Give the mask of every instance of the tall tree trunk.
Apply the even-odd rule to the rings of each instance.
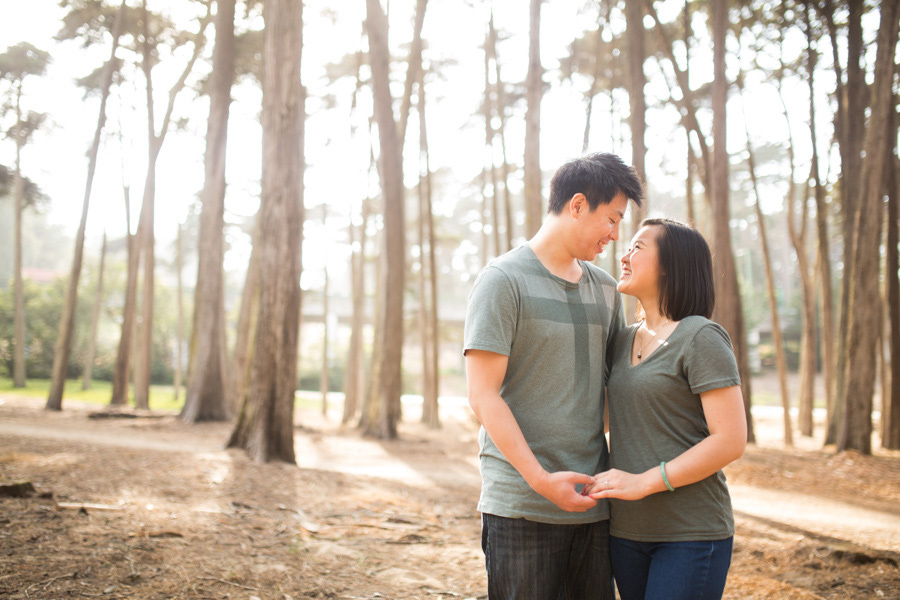
[[[87,352],[84,361],[82,389],[87,390],[91,389],[93,364],[96,356],[96,348],[97,334],[101,309],[103,302],[103,296],[104,272],[107,249],[107,236],[104,230],[102,242],[98,276],[97,287],[95,294],[95,300],[92,313],[92,320]]]
[[[141,311],[141,332],[135,358],[134,406],[139,409],[149,409],[149,396],[152,366],[154,293],[155,289],[155,228],[154,224],[156,175],[157,162],[171,122],[175,101],[179,93],[185,88],[187,79],[202,51],[205,31],[210,21],[211,3],[207,8],[207,13],[193,39],[193,52],[179,78],[170,90],[165,115],[158,135],[155,127],[152,69],[154,63],[153,50],[150,44],[149,19],[146,0],[143,1],[143,19],[144,35],[142,67],[145,75],[148,119],[148,164],[142,203],[142,220],[146,209],[147,219],[143,232],[139,239],[139,252],[144,260],[143,264],[144,272]]]
[[[347,225],[351,249],[351,291],[352,303],[351,332],[344,379],[344,399],[341,425],[347,425],[356,417],[360,403],[364,393],[365,358],[363,345],[365,324],[365,255],[370,199],[364,198],[361,202],[361,222],[359,226],[354,225],[352,214]],[[353,114],[357,106],[357,95],[363,84],[360,73],[363,62],[362,52],[357,54],[356,85],[351,99],[350,132],[352,137],[357,130],[353,123]],[[369,142],[370,152],[370,174],[374,167],[374,159]]]
[[[643,69],[646,56],[643,19],[644,14],[642,1],[625,2],[626,33],[628,52],[628,71],[630,110],[630,122],[632,149],[632,164],[641,180],[646,181],[645,161],[646,155],[645,133],[646,127],[646,100],[645,95],[646,77]],[[645,188],[645,199],[641,206],[632,206],[631,233],[632,238],[636,234],[649,208],[649,184]],[[637,300],[632,296],[625,295],[623,299],[627,315],[636,314]]]
[[[154,292],[155,288],[155,195],[156,161],[158,154],[151,151],[142,202],[142,206],[147,206],[148,217],[143,234],[140,238],[140,255],[143,260],[143,269],[140,332],[138,337],[134,361],[134,400],[135,408],[145,410],[149,409],[149,394],[152,365]]]
[[[870,356],[878,340],[878,332],[881,326],[879,300],[879,262],[883,212],[882,201],[886,155],[890,147],[888,141],[889,131],[880,124],[889,123],[894,110],[892,86],[894,67],[894,55],[897,42],[900,3],[890,2],[882,4],[872,95],[870,124],[865,137],[865,153],[858,206],[854,218],[855,242],[852,249],[852,260],[849,264],[850,292],[848,334],[844,347],[847,354],[844,388],[842,395],[847,399],[837,445],[838,451],[852,449],[870,455],[872,424],[871,417],[874,388],[874,364]]]
[[[788,152],[790,168],[789,190],[787,200],[787,221],[789,236],[797,258],[802,293],[801,312],[800,383],[798,409],[798,423],[801,435],[812,436],[812,412],[814,393],[814,382],[817,359],[817,337],[815,317],[815,272],[810,267],[810,260],[808,254],[808,226],[809,186],[805,184],[802,196],[799,231],[795,222],[797,190],[795,180],[793,135],[791,129],[789,113],[782,89],[783,77],[778,77],[778,92],[782,103],[788,137]]]
[[[493,121],[495,109],[495,102],[494,95],[496,87],[490,82],[491,68],[491,48],[490,31],[488,31],[484,43],[484,95],[483,114],[485,121],[485,167],[491,189],[489,213],[493,246],[493,256],[498,256],[503,253],[500,240],[499,191],[497,167],[494,157],[494,140],[497,133],[493,125]],[[485,193],[485,205],[488,199]],[[485,225],[488,221],[486,215]],[[419,89],[421,94],[422,85]]]
[[[890,364],[891,374],[890,399],[887,412],[882,413],[883,426],[882,447],[890,449],[900,449],[900,278],[897,273],[900,268],[898,257],[898,221],[900,221],[900,190],[898,186],[897,170],[900,169],[900,162],[892,153],[889,158],[891,164],[887,171],[888,209],[886,260],[887,310],[889,315],[890,325],[889,337],[890,341]],[[897,119],[895,114],[895,124]]]
[[[22,236],[22,221],[24,209],[24,183],[20,166],[21,160],[22,138],[21,131],[22,117],[20,107],[21,83],[16,98],[16,105],[17,121],[15,126],[16,148],[16,165],[14,179],[15,214],[14,303],[14,343],[15,347],[14,360],[13,384],[17,389],[26,387],[25,338],[25,323],[24,284],[22,272],[22,255],[23,251]]]
[[[714,80],[712,86],[713,126],[713,172],[710,178],[711,186],[714,271],[718,285],[716,292],[717,299],[714,317],[728,332],[733,342],[740,372],[748,429],[748,441],[755,441],[751,411],[751,384],[746,337],[740,293],[732,248],[729,223],[730,219],[729,194],[729,167],[726,146],[726,101],[728,85],[725,72],[725,47],[728,28],[728,0],[712,0],[711,5],[714,46]]]
[[[499,240],[498,191],[497,171],[494,159],[494,150],[493,145],[495,133],[492,122],[494,110],[492,96],[494,87],[490,80],[491,67],[489,31],[484,43],[484,95],[482,107],[482,112],[485,123],[485,157],[483,171],[483,194],[482,225],[484,252],[482,264],[486,264],[491,256],[498,256],[502,253]],[[493,254],[489,248],[489,242],[492,238],[493,244]],[[491,236],[487,235],[488,226],[491,230]],[[486,193],[489,185],[491,193]]]
[[[398,136],[397,124],[393,114],[389,80],[388,23],[379,0],[367,0],[367,26],[376,120],[379,132],[379,168],[384,204],[384,221],[385,263],[383,291],[384,299],[381,311],[382,322],[378,334],[381,338],[381,353],[378,373],[377,402],[377,417],[369,425],[365,433],[387,439],[396,439],[401,389],[401,372],[403,333],[403,295],[406,265],[405,244],[404,190],[402,180],[402,141]]]
[[[376,402],[370,405],[365,429],[367,434],[387,439],[396,438],[401,409],[400,398],[402,387],[403,315],[404,285],[406,271],[404,197],[402,162],[403,139],[411,103],[402,103],[399,123],[395,121],[389,84],[389,64],[390,60],[387,19],[379,0],[366,0],[367,29],[374,101],[375,120],[379,131],[379,167],[384,209],[384,279],[381,286],[383,296],[380,303],[375,349],[380,349],[380,356],[373,355],[373,380],[376,384]],[[424,21],[426,0],[417,0],[414,36],[407,72],[406,90],[418,79],[418,72],[421,67],[421,31]]]
[[[821,284],[821,321],[824,368],[825,407],[834,406],[834,386],[836,363],[836,354],[833,291],[830,243],[828,227],[828,211],[825,199],[825,190],[820,177],[820,168],[818,155],[815,101],[815,69],[818,57],[814,44],[814,36],[811,24],[810,5],[806,4],[808,51],[807,71],[810,93],[810,129],[812,144],[812,169],[816,210],[817,242],[817,261]]]
[[[301,301],[300,288],[303,196],[305,92],[301,84],[302,20],[302,0],[267,0],[263,10],[265,23],[263,97],[263,165],[258,237],[260,257],[259,305],[248,391],[227,447],[243,447],[254,461],[265,462],[273,460],[295,463],[293,436],[293,413],[296,382]]]
[[[603,42],[603,38],[602,34],[606,23],[609,19],[605,19],[601,13],[595,34],[594,41],[594,51],[590,87],[585,97],[585,124],[582,142],[582,154],[587,153],[590,145],[591,123],[592,119],[594,99],[599,90],[600,82],[600,78],[602,74],[601,66]]]
[[[815,280],[815,267],[810,265],[810,261],[807,255],[806,229],[807,221],[808,185],[803,193],[801,213],[803,234],[792,238],[798,259],[798,270],[800,270],[802,299],[801,322],[802,329],[800,359],[800,382],[798,412],[798,424],[801,435],[809,437],[813,435],[813,418],[814,388],[818,346],[816,325]],[[789,218],[793,219],[793,215],[789,213]]]
[[[498,121],[497,133],[499,137],[502,158],[501,173],[503,195],[502,199],[505,219],[505,251],[511,250],[513,246],[513,241],[514,224],[512,202],[509,188],[510,166],[507,154],[505,130],[506,118],[506,102],[505,85],[501,76],[501,69],[497,54],[498,36],[494,23],[492,11],[489,27],[489,36],[491,57],[494,63],[495,79],[494,83]]]
[[[328,401],[327,397],[330,385],[329,376],[329,313],[330,309],[329,304],[329,274],[326,260],[323,269],[324,280],[322,294],[322,348],[320,372],[321,413],[323,417],[327,417]],[[327,231],[327,203],[322,203],[322,216],[323,228]]]
[[[86,225],[93,180],[95,172],[102,131],[106,121],[106,105],[116,64],[115,55],[124,24],[125,0],[123,0],[116,15],[112,30],[113,41],[109,59],[104,67],[99,115],[92,144],[88,154],[88,170],[83,199],[82,214],[77,234],[73,259],[68,282],[66,298],[59,324],[59,330],[54,353],[54,361],[51,385],[45,408],[49,410],[61,410],[63,393],[73,335],[78,286],[81,272]]]
[[[215,19],[216,38],[213,53],[213,69],[210,78],[210,109],[207,128],[207,147],[205,157],[205,179],[200,220],[197,279],[195,291],[189,378],[185,402],[181,417],[186,422],[225,420],[229,414],[226,389],[226,350],[223,261],[224,257],[224,201],[226,189],[225,169],[226,165],[227,131],[235,69],[235,37],[234,30],[235,0],[217,0],[217,13]]]
[[[694,205],[694,194],[693,187],[694,183],[693,170],[694,157],[691,142],[691,138],[690,129],[685,128],[686,154],[686,168],[685,197],[688,219],[688,221],[692,226],[697,227]],[[691,20],[690,1],[686,0],[684,4],[683,13],[683,38],[685,57],[685,80],[689,82],[690,79],[689,74],[691,54],[691,37],[692,31]]]
[[[642,181],[645,180],[645,168],[646,146],[645,141],[646,119],[646,100],[644,90],[646,83],[646,77],[644,73],[644,64],[646,56],[643,19],[644,15],[642,2],[633,1],[625,4],[629,78],[630,120],[632,143],[632,163]],[[633,234],[635,233],[647,213],[650,201],[646,199],[642,206],[632,207]]]
[[[783,75],[779,75],[777,82],[778,93],[782,104],[788,140],[789,176],[789,189],[786,200],[787,208],[787,223],[790,240],[796,254],[802,294],[801,315],[800,385],[798,408],[798,422],[801,435],[812,436],[812,412],[814,392],[814,381],[817,359],[817,336],[815,318],[815,272],[810,267],[810,260],[808,254],[808,227],[809,185],[804,186],[800,215],[800,224],[799,231],[795,222],[797,193],[793,136],[788,108],[783,91]]]
[[[530,0],[529,61],[526,83],[526,103],[524,157],[524,188],[526,221],[525,228],[525,239],[533,237],[541,225],[543,209],[542,192],[542,176],[540,162],[540,109],[543,92],[543,70],[540,57],[540,29],[542,0]]]
[[[177,314],[176,333],[176,361],[173,386],[174,388],[174,399],[177,401],[180,396],[181,392],[183,377],[183,360],[184,320],[183,293],[183,225],[179,223],[176,241],[176,309]]]
[[[776,351],[776,358],[783,412],[783,421],[784,443],[786,447],[793,447],[793,434],[790,413],[790,393],[788,385],[787,363],[780,321],[772,263],[768,242],[768,237],[764,214],[761,208],[761,201],[756,172],[755,157],[750,138],[749,128],[747,124],[746,111],[744,111],[745,134],[747,142],[748,164],[755,200],[754,206],[759,228],[760,244],[763,254],[767,296],[770,310],[773,335],[773,341]],[[743,98],[743,86],[742,79],[738,80],[742,98],[742,108],[744,107]]]
[[[432,186],[426,125],[424,73],[420,73],[418,102],[420,140],[419,220],[420,272],[420,323],[423,363],[423,409],[421,421],[432,429],[440,427],[438,396],[438,360],[436,279],[437,275],[435,261],[432,203]],[[497,250],[498,255],[502,252],[498,241]]]
[[[242,401],[247,395],[247,387],[250,377],[249,367],[253,352],[251,341],[255,338],[259,302],[260,284],[260,243],[259,222],[257,221],[252,238],[252,247],[244,282],[241,304],[236,331],[236,336],[231,363],[232,369],[228,389],[228,409],[230,413],[236,414]]]
[[[384,246],[384,232],[380,231],[376,236],[374,245],[383,251],[374,260],[374,275],[375,287],[373,312],[374,316],[373,339],[373,345],[369,362],[369,369],[365,383],[365,387],[358,426],[365,432],[376,431],[380,412],[380,376],[382,364],[383,345],[384,337],[381,332],[384,321],[383,313],[386,260],[383,250]],[[383,214],[383,193],[381,199],[381,204],[375,212]],[[376,161],[373,152],[372,159]]]
[[[139,238],[138,253],[143,260],[142,297],[140,319],[140,332],[135,349],[134,366],[134,398],[135,408],[149,410],[149,391],[152,363],[153,312],[155,281],[155,199],[156,165],[161,145],[155,131],[154,105],[152,79],[152,56],[149,27],[149,14],[147,8],[147,0],[143,0],[143,48],[142,67],[145,75],[148,122],[148,164],[142,199],[142,217],[145,210],[147,217],[142,234]]]
[[[112,30],[113,43],[109,58],[104,68],[100,99],[100,114],[97,118],[97,126],[94,131],[94,140],[88,153],[88,171],[81,211],[81,219],[75,239],[75,252],[72,262],[65,302],[59,324],[59,334],[56,340],[56,347],[53,353],[53,375],[45,409],[59,411],[62,407],[62,394],[65,387],[70,353],[72,349],[72,334],[75,328],[75,306],[78,300],[78,282],[81,276],[81,266],[84,255],[84,241],[88,210],[97,164],[97,155],[100,149],[100,135],[106,122],[106,104],[116,64],[116,50],[119,46],[119,40],[124,24],[125,0],[123,0],[116,15]]]
[[[344,383],[344,402],[342,424],[346,425],[356,416],[364,390],[364,350],[363,346],[365,322],[365,262],[366,228],[368,221],[369,199],[363,199],[362,222],[358,227],[353,225],[352,220],[349,224],[350,239],[352,248],[351,265],[352,314],[351,321],[351,334]]]
[[[147,211],[148,207],[142,207],[138,220],[137,230],[135,234],[130,234],[130,224],[127,231],[128,245],[127,277],[122,319],[121,333],[117,351],[110,404],[117,406],[125,406],[128,401],[129,371],[134,335],[136,327],[136,301],[139,272],[139,262],[141,239],[148,218]],[[129,189],[125,188],[126,216],[130,213]]]
[[[865,69],[861,64],[864,51],[862,28],[863,0],[848,0],[847,63],[847,83],[845,87],[846,99],[841,128],[836,130],[843,137],[839,138],[842,169],[841,180],[841,207],[844,241],[844,269],[842,282],[839,319],[839,340],[847,341],[849,334],[849,324],[852,317],[850,311],[852,290],[848,267],[852,264],[852,253],[856,244],[854,222],[861,198],[860,187],[865,184],[860,180],[862,170],[861,157],[865,140],[865,112],[867,87],[865,81]],[[849,356],[845,349],[837,354],[836,387],[835,401],[826,438],[826,444],[832,443],[839,444],[840,428],[845,418],[844,413],[848,399],[843,392],[847,388],[845,378]]]

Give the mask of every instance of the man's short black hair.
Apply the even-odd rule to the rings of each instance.
[[[699,315],[710,319],[715,303],[715,290],[710,249],[705,239],[696,229],[674,220],[662,218],[652,218],[643,220],[640,227],[655,226],[660,229],[655,237],[656,241],[660,276],[659,287],[660,292],[659,307],[660,313],[673,321],[678,321],[688,316]]]
[[[643,186],[634,168],[625,164],[617,155],[606,153],[593,153],[569,161],[558,168],[551,179],[548,212],[554,214],[560,214],[568,201],[577,193],[584,193],[592,212],[600,205],[610,203],[620,192],[640,206],[643,198]]]

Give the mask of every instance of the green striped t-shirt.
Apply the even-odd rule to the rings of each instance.
[[[581,262],[583,275],[576,284],[551,274],[526,244],[492,261],[480,273],[469,296],[464,335],[464,350],[484,350],[508,356],[508,367],[499,393],[509,407],[538,461],[548,472],[572,471],[593,475],[608,468],[608,455],[603,423],[604,392],[612,341],[624,325],[621,301],[614,278],[593,264]],[[525,518],[536,522],[577,524],[600,521],[609,518],[608,502],[602,501],[592,510],[581,513],[565,512],[535,492],[504,457],[482,427],[479,437],[482,490],[478,508],[482,512],[510,518]]]

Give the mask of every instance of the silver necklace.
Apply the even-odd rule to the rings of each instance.
[[[642,358],[643,351],[657,338],[665,326],[670,322],[668,318],[664,324],[657,328],[657,332],[644,346],[640,348],[637,354],[637,359],[640,361]],[[646,321],[643,321],[644,324],[646,328]]]

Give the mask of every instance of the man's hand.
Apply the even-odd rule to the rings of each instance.
[[[596,506],[596,499],[581,494],[576,488],[577,484],[590,484],[593,480],[590,476],[570,471],[562,471],[553,473],[546,473],[535,482],[529,482],[532,488],[538,493],[552,502],[561,509],[570,512],[584,512]]]

